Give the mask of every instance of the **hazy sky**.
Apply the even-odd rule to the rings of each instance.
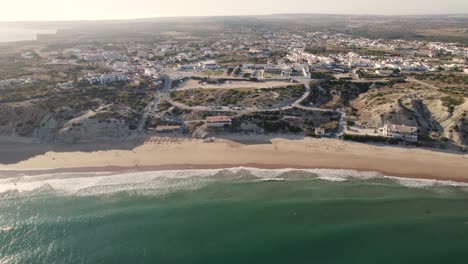
[[[371,0],[238,0],[232,1],[226,0],[101,0],[0,0],[0,21],[61,20],[135,18],[170,16],[201,16],[224,15],[245,15],[283,13],[321,13],[344,14],[431,14],[468,13],[468,0],[391,0],[387,1]]]

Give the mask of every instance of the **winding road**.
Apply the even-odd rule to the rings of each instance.
[[[294,108],[299,108],[305,110],[311,111],[330,112],[334,112],[333,110],[321,108],[304,106],[300,104],[303,101],[310,95],[311,90],[310,83],[310,79],[301,78],[296,80],[300,82],[305,86],[306,90],[304,94],[299,98],[291,104],[280,107],[272,108],[248,108],[240,110],[236,110],[226,107],[222,107],[219,109],[214,109],[209,107],[203,106],[190,106],[175,101],[170,97],[169,93],[172,86],[172,79],[166,74],[161,76],[164,78],[164,86],[160,93],[162,99],[168,102],[174,106],[186,110],[204,111],[219,112],[235,112],[239,115],[249,114],[255,112],[273,112],[283,110],[288,110]]]
[[[416,79],[412,77],[407,77],[405,80],[405,81],[417,83],[427,87],[435,89],[439,89],[439,87],[432,85]]]

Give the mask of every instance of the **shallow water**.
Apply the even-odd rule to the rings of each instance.
[[[373,172],[321,170],[263,170],[239,168],[227,170],[204,170],[133,173],[114,175],[107,173],[44,175],[40,176],[0,179],[0,263],[406,263],[463,263],[468,257],[468,186],[449,182],[442,182],[388,178]]]

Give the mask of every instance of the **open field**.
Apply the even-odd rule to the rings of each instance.
[[[283,106],[292,102],[304,95],[305,89],[303,85],[290,85],[285,87],[275,88],[249,89],[250,88],[234,89],[198,89],[174,91],[170,93],[172,99],[177,102],[183,103],[189,106],[195,106],[199,105],[206,106],[225,106],[234,105],[244,107],[268,107]]]
[[[287,86],[291,84],[291,82],[285,81],[268,81],[262,82],[244,81],[240,80],[238,81],[234,80],[218,84],[211,84],[204,82],[200,83],[200,81],[196,80],[190,79],[178,87],[180,90],[197,88],[210,89],[238,89],[242,88],[253,89],[259,89],[278,88]]]

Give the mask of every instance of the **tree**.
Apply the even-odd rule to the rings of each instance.
[[[233,74],[235,75],[233,76],[237,76],[241,73],[241,69],[239,68],[237,68],[235,69]]]

